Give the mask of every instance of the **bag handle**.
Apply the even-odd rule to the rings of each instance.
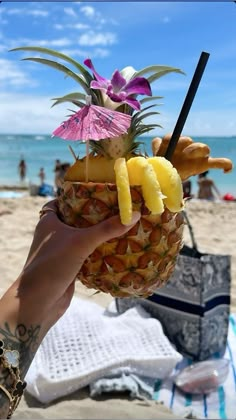
[[[190,236],[192,243],[192,248],[196,251],[198,252],[198,249],[194,235],[192,226],[187,215],[186,211],[184,210],[183,209],[183,214],[186,224],[188,227]]]

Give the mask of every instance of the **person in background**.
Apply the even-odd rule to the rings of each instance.
[[[188,179],[182,182],[183,188],[183,198],[191,198],[194,196],[191,193],[192,188],[192,184],[190,180]]]
[[[69,226],[59,220],[58,216],[57,199],[45,204],[40,213],[41,217],[36,227],[29,253],[22,271],[16,280],[5,293],[0,300],[0,419],[10,418],[15,409],[26,386],[24,378],[39,346],[47,332],[59,319],[65,312],[69,306],[74,293],[76,277],[85,260],[100,244],[111,239],[126,234],[137,222],[141,216],[139,212],[134,212],[131,225],[122,225],[118,215],[112,217],[91,227],[80,229]]]
[[[221,199],[221,195],[213,180],[207,176],[209,172],[210,171],[206,171],[198,175],[198,192],[197,197],[200,199],[210,200],[214,200],[218,197],[220,199]]]
[[[45,172],[43,167],[41,167],[39,172],[38,174],[40,181],[41,185],[44,184],[45,178],[46,177]]]
[[[22,182],[24,182],[26,175],[26,164],[24,159],[22,157],[18,165],[18,171],[21,183]]]

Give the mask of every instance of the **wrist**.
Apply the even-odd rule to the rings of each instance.
[[[29,367],[43,337],[43,330],[39,321],[34,316],[30,317],[30,309],[26,307],[26,304],[21,305],[21,301],[17,296],[13,285],[0,300],[0,305],[1,309],[0,314],[0,340],[3,340],[6,348],[18,351],[19,357],[20,369],[22,373],[22,377],[24,377]]]
[[[18,351],[14,349],[5,347],[5,342],[0,339],[0,418],[5,418],[9,419],[18,405],[22,395],[26,386],[26,382],[23,379],[20,368],[20,355]]]

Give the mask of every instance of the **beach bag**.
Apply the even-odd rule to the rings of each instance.
[[[184,245],[178,257],[175,269],[173,274],[164,287],[157,289],[153,295],[147,298],[116,298],[116,310],[120,313],[137,304],[141,304],[152,316],[160,321],[166,335],[182,355],[190,358],[195,361],[204,360],[212,356],[220,356],[224,353],[226,346],[230,308],[231,261],[229,255],[223,255],[203,253],[199,251],[186,212],[183,213],[189,230],[192,243],[192,247]]]
[[[54,196],[54,190],[52,186],[48,184],[44,183],[39,187],[38,194],[40,196],[45,197],[50,196]]]

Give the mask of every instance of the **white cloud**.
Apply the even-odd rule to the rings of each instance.
[[[82,57],[86,58],[84,57],[90,56],[90,52],[88,50],[84,50],[75,48],[72,48],[68,49],[63,49],[61,52],[66,55],[73,57],[77,56]]]
[[[116,34],[109,32],[105,32],[97,33],[93,31],[90,31],[80,36],[78,41],[80,45],[85,46],[89,46],[102,45],[106,46],[107,45],[112,45],[116,43],[117,39]]]
[[[82,30],[86,30],[90,28],[91,27],[87,24],[82,23],[66,24],[58,24],[58,23],[53,25],[53,28],[57,30],[64,30],[68,28],[69,29]]]
[[[67,110],[65,106],[60,107],[50,108],[52,102],[50,97],[44,96],[33,96],[25,94],[14,94],[0,93],[0,103],[5,104],[1,111],[0,120],[1,133],[10,133],[14,134],[18,133],[33,134],[50,134],[62,121],[66,119]],[[10,123],[10,119],[14,118],[14,124]]]
[[[26,15],[30,15],[40,17],[46,17],[50,14],[49,13],[47,10],[37,9],[32,9],[21,7],[22,8],[18,8],[8,9],[10,10],[5,9],[5,13],[9,15],[21,15],[25,16]]]
[[[104,48],[96,48],[93,50],[81,50],[77,48],[69,48],[71,49],[66,48],[61,51],[63,54],[68,55],[72,57],[78,57],[87,58],[87,57],[91,58],[95,58],[97,57],[102,58],[107,57],[110,55],[110,51]]]
[[[73,8],[71,7],[65,7],[64,9],[64,13],[69,16],[72,17],[77,17],[77,15]]]
[[[9,133],[16,134],[20,133],[31,134],[49,134],[65,119],[68,112],[69,104],[64,104],[58,107],[50,108],[52,102],[50,97],[36,95],[0,93],[0,103],[4,104],[1,110],[0,117],[0,121],[1,133]],[[221,110],[213,111],[209,109],[204,112],[200,111],[191,112],[183,131],[184,135],[197,136],[229,136],[236,133],[236,123],[234,110],[223,111]],[[152,136],[159,135],[163,135],[168,132],[172,132],[176,123],[177,116],[173,113],[166,113],[163,108],[160,115],[155,118],[155,122],[162,125],[163,129],[154,130],[149,134]],[[14,116],[14,124],[9,125],[9,120],[10,116]]]
[[[110,51],[106,49],[102,48],[96,48],[91,54],[90,52],[90,56],[91,58],[96,57],[102,58],[106,57],[110,55]]]
[[[49,12],[45,10],[33,9],[35,10],[29,10],[28,9],[27,14],[38,17],[47,17],[49,14]]]
[[[91,27],[87,24],[81,23],[77,23],[75,24],[68,24],[67,27],[72,29],[83,30],[89,29]]]
[[[57,30],[63,30],[65,27],[65,25],[60,24],[56,23],[58,24],[53,24],[52,27]]]
[[[4,59],[0,59],[0,81],[1,91],[6,90],[7,85],[8,86],[17,88],[18,87],[26,86],[28,87],[32,87],[37,85],[37,83],[31,79],[31,77],[26,73],[19,69],[17,64],[14,63],[9,60]]]
[[[13,48],[17,45],[35,45],[43,47],[64,47],[69,46],[73,44],[73,40],[65,37],[50,40],[46,39],[41,39],[33,40],[28,38],[24,38],[16,40],[11,40],[8,44],[9,48]]]
[[[93,18],[95,15],[95,9],[91,6],[84,6],[80,8],[80,10],[85,16],[89,18]]]
[[[100,58],[104,58],[110,55],[110,51],[106,49],[102,48],[96,48],[93,50],[86,50],[78,49],[74,48],[76,49],[65,49],[61,51],[63,54],[74,57],[76,56],[85,58],[89,57],[90,58],[95,58],[99,57]]]
[[[61,47],[68,46],[72,44],[72,41],[70,39],[66,38],[60,38],[58,39],[50,40],[46,40],[44,45],[47,46]],[[42,42],[44,41],[38,41],[42,44],[39,45],[43,45]]]
[[[230,136],[236,134],[236,126],[235,113],[233,109],[225,110],[219,110],[205,109],[204,111],[198,110],[190,111],[190,112],[182,132],[183,135],[192,136]],[[164,129],[157,129],[157,133],[160,137],[166,133],[173,132],[178,116],[179,110],[175,112],[166,112],[165,108],[159,109],[161,115],[157,115],[155,118],[151,117],[148,121],[153,122],[160,124]],[[155,133],[155,129],[152,133]]]
[[[5,14],[6,13],[10,15],[15,15],[24,14],[22,13],[26,10],[23,8],[12,8],[14,9],[5,10]]]
[[[186,123],[186,130],[189,132],[193,131],[197,136],[202,134],[206,136],[209,135],[224,136],[231,135],[236,133],[236,128],[235,109],[221,109],[217,110],[207,109],[203,111],[200,110],[192,111],[191,110],[188,119]]]
[[[108,20],[98,11],[93,7],[91,6],[84,6],[80,8],[80,10],[86,18],[92,22],[93,26],[96,25],[96,29],[101,28],[105,25],[110,24],[115,25],[116,23],[113,18],[111,18]]]

